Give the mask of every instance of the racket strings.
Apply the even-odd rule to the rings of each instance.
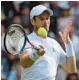
[[[19,40],[19,39],[23,37],[23,34],[19,28],[19,30],[15,28],[14,27],[15,32],[11,37],[12,40],[17,42],[15,42],[16,44]]]
[[[9,44],[12,49],[9,50],[13,50],[17,52],[18,51],[18,47],[20,39],[23,38],[24,34],[23,33],[21,29],[17,27],[12,27],[9,31],[7,37],[8,42],[6,43],[10,43]],[[24,40],[25,39],[23,39],[23,40]]]
[[[28,38],[22,26],[17,24],[12,24],[7,30],[5,34],[6,34],[5,37],[4,42],[6,51],[14,55],[18,54],[19,52],[23,52],[25,50],[30,48],[34,48],[35,47],[32,43]],[[31,46],[25,49],[27,41],[30,45]]]

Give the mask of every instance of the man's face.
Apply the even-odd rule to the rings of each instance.
[[[35,17],[33,24],[35,30],[36,30],[40,27],[44,27],[47,31],[49,30],[50,22],[50,16],[48,12],[46,11],[44,12],[40,15]]]

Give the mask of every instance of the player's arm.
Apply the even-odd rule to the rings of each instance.
[[[75,55],[71,42],[69,35],[70,30],[71,32],[72,26],[72,22],[71,22],[67,23],[67,24],[63,34],[61,33],[60,32],[60,36],[65,44],[66,48],[66,52],[67,56],[66,61],[62,66],[66,71],[72,73],[77,71],[76,66],[76,59]]]
[[[77,71],[76,65],[76,61],[75,52],[74,51],[71,43],[67,44],[66,45],[66,53],[67,57],[66,58],[66,62],[65,63],[61,65],[65,70],[66,71],[69,73],[73,73]]]
[[[20,62],[23,68],[27,68],[31,66],[32,66],[33,63],[41,56],[45,53],[45,51],[43,47],[39,47],[41,48],[37,51],[30,53],[32,52],[26,51],[24,52],[19,55],[20,59]]]

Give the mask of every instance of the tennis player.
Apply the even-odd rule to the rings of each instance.
[[[70,73],[76,72],[76,61],[74,52],[71,40],[70,41],[69,33],[71,30],[72,26],[72,22],[68,22],[65,28],[64,33],[59,33],[61,38],[62,38],[64,45],[65,43],[66,52],[62,49],[60,45],[57,41],[46,36],[45,38],[42,37],[37,34],[37,30],[38,30],[40,26],[45,28],[47,31],[48,32],[50,24],[50,16],[54,15],[53,14],[53,12],[49,9],[46,7],[42,5],[40,5],[33,7],[33,8],[30,13],[30,16],[31,22],[34,28],[34,31],[29,35],[28,36],[29,40],[35,45],[39,47],[39,49],[38,50],[31,48],[28,47],[31,47],[28,42],[26,45],[26,48],[28,48],[27,50],[21,54],[20,55],[20,62],[22,66],[21,69],[21,80],[54,80],[56,79],[57,69],[58,65],[61,65],[64,70]],[[19,47],[21,44],[20,42],[20,44]]]

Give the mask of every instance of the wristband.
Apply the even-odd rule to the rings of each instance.
[[[67,57],[75,56],[74,55],[74,50],[71,42],[67,44],[65,44]]]

